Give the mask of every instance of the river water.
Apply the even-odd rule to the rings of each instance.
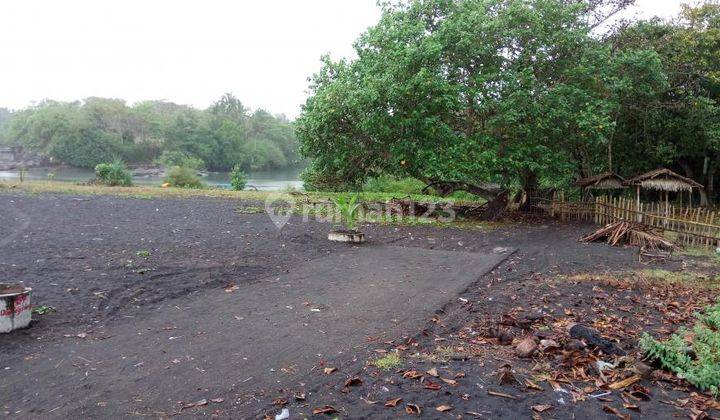
[[[304,183],[299,179],[300,169],[288,169],[248,172],[247,189],[254,187],[261,191],[278,191],[290,188],[301,189]],[[94,172],[90,169],[66,167],[60,168],[28,168],[25,177],[29,180],[47,180],[51,178],[47,175],[53,173],[52,179],[56,181],[75,182],[85,182],[94,178]],[[229,188],[229,172],[211,172],[206,176],[202,177],[203,182],[211,186]],[[160,177],[133,177],[133,182],[138,185],[161,185],[164,180]],[[0,171],[0,180],[17,180],[20,176],[20,171],[15,170],[11,171]]]

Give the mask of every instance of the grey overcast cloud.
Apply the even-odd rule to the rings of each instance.
[[[123,98],[129,103],[150,99],[161,99],[205,108],[225,92],[232,92],[249,106],[296,117],[307,94],[307,77],[318,69],[320,55],[330,53],[333,58],[353,57],[352,43],[361,32],[378,20],[380,11],[374,0],[280,0],[234,1],[212,0],[196,1],[174,0],[25,0],[4,2],[0,7],[0,50],[3,54],[0,69],[0,107],[21,108],[43,99],[72,100],[93,96]],[[681,0],[639,0],[629,15],[670,17],[679,11]]]

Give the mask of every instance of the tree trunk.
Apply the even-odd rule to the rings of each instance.
[[[539,188],[537,174],[533,171],[525,170],[521,172],[522,190],[521,194],[524,196],[524,200],[519,207],[519,210],[524,211],[531,211],[533,206],[535,205],[538,197],[538,190]]]
[[[448,196],[457,191],[465,191],[483,198],[488,201],[484,217],[491,220],[495,220],[503,214],[507,207],[508,202],[507,191],[496,184],[474,184],[458,181],[430,181],[427,186],[423,189],[423,194],[430,188],[435,189],[440,196],[444,197]]]
[[[720,161],[720,155],[718,155],[715,160],[711,160],[710,165],[709,163],[706,179],[706,188],[707,197],[710,203],[714,204],[716,202],[715,177],[717,170],[718,165],[718,161]]]

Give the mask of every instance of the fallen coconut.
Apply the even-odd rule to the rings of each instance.
[[[538,347],[534,337],[530,336],[526,336],[516,347],[515,352],[518,357],[525,358],[529,358],[537,351]]]

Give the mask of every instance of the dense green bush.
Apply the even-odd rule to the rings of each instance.
[[[205,162],[201,159],[181,151],[175,150],[170,151],[166,150],[154,161],[157,163],[169,167],[173,167],[175,166],[191,168],[197,170],[202,170],[206,169]]]
[[[166,175],[165,182],[173,187],[201,189],[205,186],[198,176],[196,170],[191,168],[178,166],[174,166],[169,169]]]
[[[127,169],[122,161],[117,159],[110,163],[101,163],[95,166],[95,172],[98,182],[110,186],[132,186],[132,178],[131,174]]]
[[[247,176],[239,164],[236,164],[230,174],[230,184],[232,189],[237,191],[241,191],[246,187],[247,181]]]
[[[697,321],[691,332],[682,328],[665,341],[658,341],[645,332],[641,338],[640,345],[650,358],[656,360],[666,369],[676,374],[702,390],[707,391],[716,396],[720,396],[720,330],[720,302],[707,308],[703,314],[696,314]],[[686,341],[686,337],[692,337],[692,342]]]

